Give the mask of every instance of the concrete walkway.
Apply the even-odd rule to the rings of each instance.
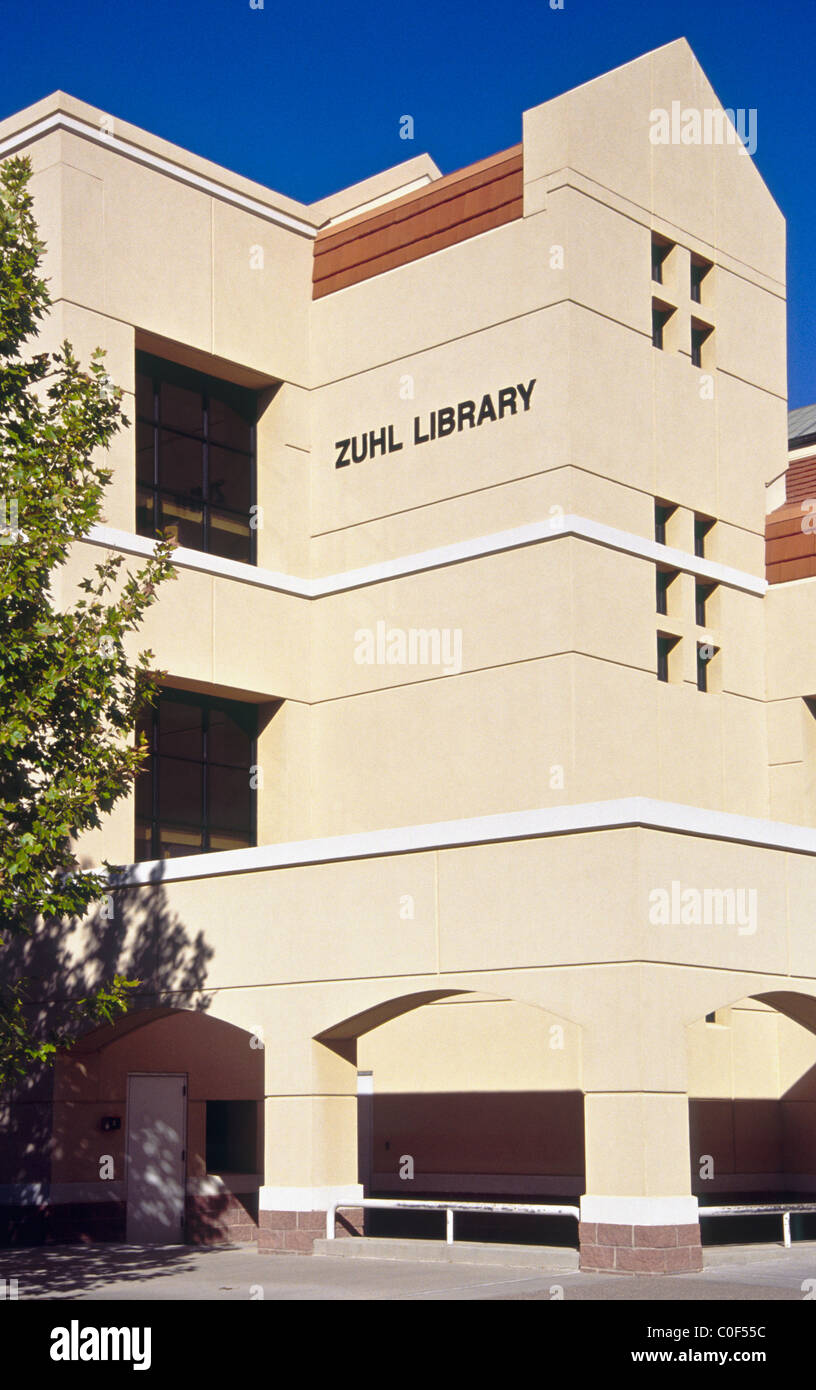
[[[816,1242],[800,1242],[787,1251],[772,1245],[711,1248],[705,1251],[706,1268],[702,1274],[651,1278],[580,1274],[574,1251],[503,1247],[490,1261],[491,1247],[471,1247],[474,1259],[483,1263],[465,1263],[459,1245],[455,1262],[407,1258],[373,1258],[258,1254],[253,1245],[210,1248],[183,1246],[141,1247],[122,1245],[47,1247],[0,1250],[0,1279],[15,1280],[18,1300],[316,1300],[321,1301],[478,1300],[658,1300],[663,1301],[776,1300],[801,1301],[816,1294]]]

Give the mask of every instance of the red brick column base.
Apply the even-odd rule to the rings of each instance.
[[[647,1226],[581,1222],[579,1228],[580,1269],[588,1272],[638,1274],[661,1274],[702,1271],[703,1265],[699,1223]]]
[[[312,1255],[315,1239],[323,1239],[326,1234],[326,1211],[302,1212],[260,1210],[259,1215],[258,1240],[258,1253],[282,1252]],[[364,1208],[347,1207],[336,1213],[335,1234],[336,1238],[363,1236]]]
[[[210,1196],[186,1195],[186,1241],[191,1244],[213,1245],[224,1243],[240,1243],[254,1240],[257,1232],[257,1222],[235,1195],[228,1192]]]

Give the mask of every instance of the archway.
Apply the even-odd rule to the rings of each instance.
[[[581,1085],[581,1027],[534,1005],[490,994],[448,987],[390,999],[323,1032],[318,1039],[356,1066],[358,1079],[358,1177],[366,1196],[576,1205],[584,1187],[584,1099]],[[571,1219],[471,1214],[457,1218],[457,1239],[577,1246],[577,1224]],[[438,1213],[367,1211],[366,1234],[439,1238],[445,1223]]]
[[[699,1201],[703,1245],[732,1244],[781,1240],[781,1224],[779,1216],[704,1217],[707,1206],[816,1201],[816,997],[793,991],[772,991],[738,999],[709,1012],[688,1029],[689,1061],[689,1118],[692,1189]],[[792,1216],[791,1232],[794,1239],[816,1239],[816,1213]]]
[[[52,1240],[128,1240],[134,1243],[206,1243],[253,1238],[258,1223],[257,1194],[262,1178],[263,1053],[245,1030],[203,1012],[164,1006],[134,1013],[86,1035],[55,1063],[51,1176],[48,1238]]]

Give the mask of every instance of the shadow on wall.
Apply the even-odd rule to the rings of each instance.
[[[373,1098],[373,1127],[371,1151],[371,1196],[424,1198],[576,1206],[585,1186],[584,1096],[581,1091],[519,1091],[376,1093]],[[456,1216],[456,1239],[576,1247],[578,1226],[573,1218],[470,1213]],[[374,1210],[366,1213],[366,1231],[373,1235],[444,1239],[445,1214]]]
[[[816,1067],[811,1068],[779,1098],[689,1098],[689,1115],[692,1191],[700,1201],[701,1216],[707,1205],[732,1205],[792,1202],[816,1202]],[[778,1242],[781,1238],[781,1216],[780,1215],[712,1218],[702,1224],[703,1243],[709,1245]],[[791,1215],[791,1238],[816,1240],[816,1212]]]
[[[705,1207],[816,1201],[816,996],[783,988],[732,1001],[705,1014],[706,1028],[700,1033],[701,1019],[689,1032],[689,1041],[696,1032],[692,1063],[706,1092],[689,1096],[691,1190],[699,1198],[703,1245],[781,1241],[781,1216],[705,1217]],[[797,1213],[791,1217],[791,1238],[816,1240],[816,1213]]]
[[[28,980],[29,1017],[34,1035],[44,1037],[69,1025],[77,1002],[117,974],[142,982],[132,994],[126,1020],[145,1010],[155,1010],[160,1006],[207,1012],[211,997],[203,992],[212,951],[200,931],[194,936],[167,904],[166,891],[158,881],[137,889],[117,890],[91,909],[85,921],[46,922],[27,938],[17,938],[0,948],[0,969],[8,978]],[[0,1243],[29,1243],[75,1239],[122,1239],[124,1234],[124,1202],[95,1203],[85,1214],[48,1201],[55,1142],[53,1131],[54,1067],[44,1066],[32,1071],[26,1078],[0,1092]]]

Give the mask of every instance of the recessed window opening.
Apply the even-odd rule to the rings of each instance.
[[[206,1105],[205,1165],[208,1174],[237,1173],[254,1173],[257,1162],[258,1105],[255,1101],[241,1100],[207,1100]]]
[[[691,364],[696,367],[703,367],[704,346],[712,333],[712,327],[701,323],[696,320],[692,320],[690,334],[690,344]]]
[[[676,505],[657,501],[655,503],[655,540],[661,544],[666,544],[666,529],[668,521],[676,510]]]
[[[657,677],[659,681],[668,682],[670,677],[670,653],[680,640],[676,637],[658,632],[657,637]]]
[[[678,570],[656,569],[656,612],[665,616],[668,612],[668,589],[678,576]]]
[[[706,614],[706,604],[716,586],[697,583],[695,586],[695,621],[697,626],[706,626],[707,621]]]
[[[251,524],[256,485],[255,472],[257,393],[139,352],[136,356],[137,534],[152,536],[167,530],[180,545],[248,563],[255,563],[255,529]]]
[[[709,687],[709,681],[708,672],[710,663],[716,653],[714,648],[711,644],[697,643],[697,690],[706,693]]]
[[[696,303],[702,303],[702,288],[704,279],[712,268],[712,263],[698,256],[692,254],[690,268],[690,299]]]
[[[672,250],[672,243],[664,240],[657,236],[653,236],[651,248],[651,277],[654,282],[662,284],[664,263]]]
[[[662,305],[658,302],[653,302],[652,311],[652,345],[659,350],[664,350],[665,344],[665,327],[674,312],[673,308]]]
[[[701,558],[705,558],[706,548],[706,539],[708,535],[715,523],[713,518],[707,517],[701,514],[695,514],[694,525],[694,551],[695,555]]]
[[[141,716],[136,727],[148,742],[149,754],[136,780],[136,860],[164,858],[248,847],[256,843],[256,793],[252,785],[252,770],[256,762],[257,707],[251,704],[207,697],[183,690],[163,689],[155,705]]]

